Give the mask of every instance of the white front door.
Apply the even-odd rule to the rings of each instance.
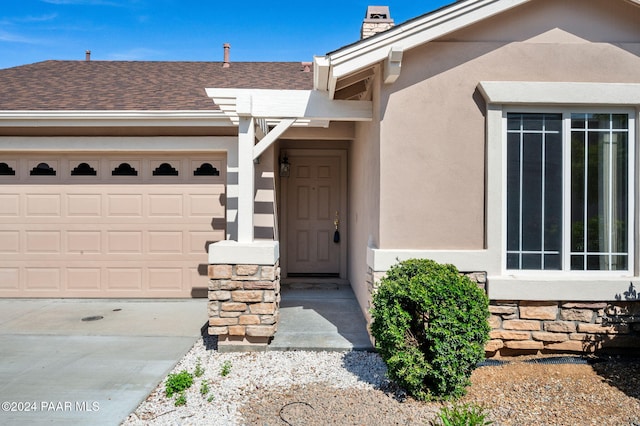
[[[336,231],[335,220],[340,221],[346,214],[342,193],[342,184],[343,156],[327,154],[323,155],[294,155],[289,157],[291,165],[290,176],[285,178],[286,194],[286,213],[287,277],[312,276],[310,277],[340,277],[344,238],[343,228],[340,222]]]

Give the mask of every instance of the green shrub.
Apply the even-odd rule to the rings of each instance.
[[[197,360],[194,372],[195,377],[201,377],[204,373],[205,372],[201,364],[200,358],[197,358]]]
[[[210,391],[209,383],[206,381],[202,381],[200,389],[200,393],[204,396],[208,394]]]
[[[463,404],[461,405],[454,405],[450,407],[442,407],[438,415],[438,421],[432,421],[431,426],[487,426],[493,423],[487,419],[488,415],[485,408],[476,404]]]
[[[190,387],[193,383],[193,375],[185,370],[178,373],[173,373],[168,375],[165,387],[166,396],[170,398],[176,393],[179,393]]]
[[[222,364],[222,365],[220,373],[222,377],[226,377],[230,373],[232,365],[230,361],[228,360]]]
[[[176,399],[174,403],[174,404],[176,407],[181,406],[183,406],[187,404],[187,401],[186,396],[184,392],[181,392],[179,396]]]
[[[425,400],[456,398],[464,395],[471,374],[478,362],[484,359],[484,346],[487,341],[490,328],[488,324],[488,299],[485,293],[467,277],[461,275],[453,265],[442,265],[430,260],[411,259],[393,266],[381,281],[373,299],[371,332],[375,338],[378,351],[387,365],[389,377],[416,399]]]

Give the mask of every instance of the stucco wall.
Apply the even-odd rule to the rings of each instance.
[[[589,1],[569,0],[565,1],[539,0],[405,53],[400,77],[395,84],[383,87],[377,112],[380,116],[380,234],[377,243],[380,249],[483,249],[485,244],[485,104],[476,89],[479,82],[485,80],[625,82],[640,82],[640,9],[622,1],[598,0]]]
[[[356,127],[356,138],[350,143],[348,172],[349,180],[349,221],[350,225],[349,242],[349,280],[360,305],[365,315],[369,315],[368,310],[370,294],[366,284],[367,262],[367,253],[366,249],[367,245],[377,246],[379,239],[380,178],[379,133],[378,127],[374,123],[379,122],[379,117],[374,116],[374,122],[358,123]],[[379,90],[374,90],[374,115],[379,114]],[[380,84],[377,79],[373,83],[377,88]]]

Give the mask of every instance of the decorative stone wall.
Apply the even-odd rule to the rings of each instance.
[[[486,348],[488,355],[511,355],[519,353],[556,352],[573,352],[588,353],[599,351],[619,352],[623,349],[640,348],[640,301],[626,302],[540,302],[518,301],[491,301],[489,309],[491,314],[490,323],[492,330],[490,334],[491,339]]]
[[[247,339],[256,338],[266,341],[273,336],[277,330],[279,315],[280,291],[280,269],[278,264],[272,266],[258,265],[240,265],[218,264],[209,266],[208,273],[210,279],[208,296],[209,334],[236,339]]]

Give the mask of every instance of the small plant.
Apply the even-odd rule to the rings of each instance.
[[[201,383],[200,390],[201,395],[205,396],[206,395],[210,392],[209,384],[206,380]]]
[[[438,419],[431,422],[431,426],[486,426],[494,423],[487,419],[488,415],[484,407],[476,404],[455,404],[449,407],[442,407],[438,415]]]
[[[489,337],[488,310],[488,299],[485,293],[467,277],[460,274],[453,265],[442,265],[430,260],[410,259],[390,268],[373,297],[373,303],[371,332],[376,341],[376,346],[388,369],[389,377],[416,399],[428,400],[455,399],[465,394],[473,368],[485,357],[484,346]]]
[[[200,358],[197,358],[197,360],[194,372],[194,376],[196,377],[200,377],[204,374],[204,370],[202,366],[201,365]]]
[[[180,394],[176,399],[174,403],[175,406],[177,407],[186,405],[187,401],[184,391],[180,393]]]
[[[188,388],[193,384],[193,375],[185,370],[178,373],[173,373],[168,375],[165,387],[166,391],[166,396],[170,398],[175,394],[182,392]]]
[[[228,360],[222,364],[222,367],[220,373],[222,377],[226,377],[230,373],[232,365],[230,361]]]
[[[214,399],[214,395],[210,395],[207,399],[207,402],[211,403]]]

